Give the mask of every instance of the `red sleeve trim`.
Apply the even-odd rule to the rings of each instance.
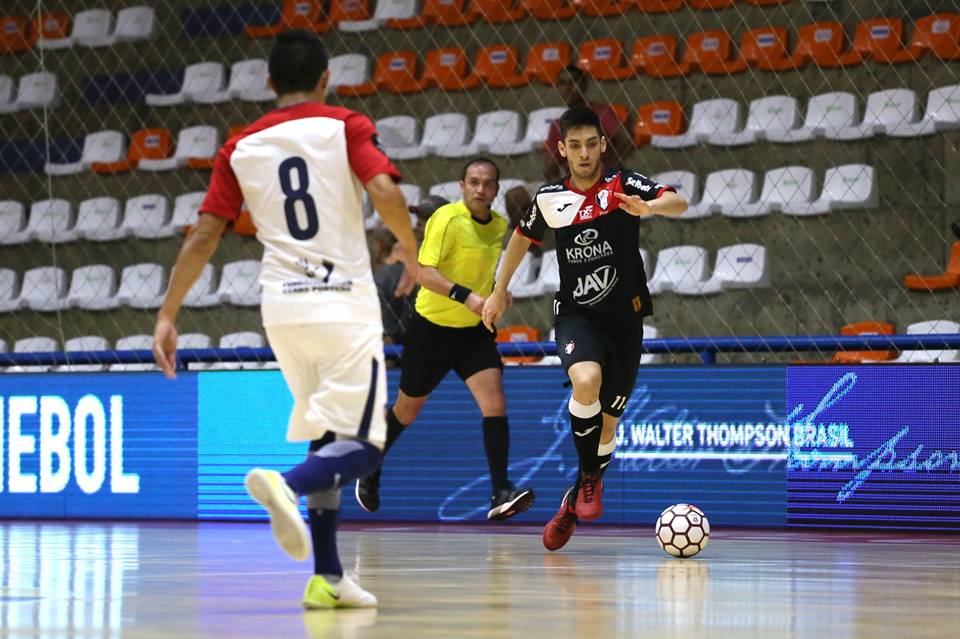
[[[362,184],[366,184],[378,174],[387,174],[396,182],[400,181],[402,175],[385,154],[375,143],[376,130],[369,118],[358,113],[352,113],[345,121],[345,133],[347,141],[348,160],[352,169]]]
[[[537,240],[527,235],[521,231],[520,226],[515,227],[515,233],[516,233],[528,240],[532,243],[538,247],[542,245],[542,240]]]
[[[664,193],[668,192],[672,192],[676,193],[676,189],[671,186],[663,186],[657,193],[654,199],[659,199]]]

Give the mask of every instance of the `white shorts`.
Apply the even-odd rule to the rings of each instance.
[[[385,405],[387,398],[386,379],[381,328],[377,325],[340,323],[319,323],[304,325],[271,325],[265,327],[268,339],[294,400],[294,406],[288,423],[287,441],[309,441],[322,438],[328,431],[351,438],[362,439],[382,448],[386,437]]]

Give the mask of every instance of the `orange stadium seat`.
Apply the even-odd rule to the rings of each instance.
[[[696,10],[718,10],[730,7],[735,4],[735,0],[687,0],[687,5]]]
[[[330,3],[327,15],[327,20],[331,26],[336,25],[342,21],[364,21],[372,18],[368,0],[330,0]]]
[[[92,171],[102,174],[111,174],[125,172],[136,168],[141,159],[153,159],[158,160],[170,157],[173,150],[173,141],[170,131],[163,128],[146,128],[136,132],[132,135],[129,149],[126,158],[117,162],[105,163],[94,163],[90,166]]]
[[[55,41],[62,41],[68,39],[70,35],[71,25],[71,18],[69,14],[64,12],[45,12],[34,21],[31,39],[34,44],[40,39]]]
[[[746,70],[747,66],[743,58],[732,59],[733,45],[731,37],[726,31],[718,29],[700,32],[688,36],[683,60],[690,70],[698,68],[705,73],[712,75],[722,75],[740,72]]]
[[[329,29],[331,25],[325,19],[323,0],[284,0],[281,18],[279,22],[273,25],[259,26],[245,26],[245,32],[248,37],[257,38],[273,37],[288,29],[305,29],[320,33]]]
[[[430,24],[447,27],[468,25],[474,22],[477,14],[473,13],[466,9],[464,0],[424,0],[420,16],[414,18],[400,19],[392,19],[387,22],[388,28],[411,29],[421,28]]]
[[[887,361],[892,360],[897,354],[893,351],[841,351],[834,354],[830,363],[851,364]],[[864,321],[846,325],[841,328],[840,334],[849,336],[856,335],[891,335],[895,333],[894,324],[872,321]]]
[[[539,330],[533,327],[525,326],[515,326],[498,329],[496,337],[496,341],[500,343],[535,342],[540,341],[540,334]],[[533,363],[541,360],[543,356],[506,356],[502,358],[504,362],[517,364],[528,363]]]
[[[423,88],[436,87],[447,90],[458,90],[471,89],[479,86],[479,78],[475,75],[468,73],[468,57],[462,48],[443,48],[433,50],[427,53],[422,81]]]
[[[674,36],[661,34],[643,37],[636,40],[633,46],[630,63],[636,72],[642,72],[649,76],[665,78],[686,75],[690,68],[677,60],[677,40]]]
[[[571,50],[570,45],[565,42],[556,41],[537,44],[529,49],[524,67],[524,73],[530,82],[535,79],[544,84],[553,85],[556,78],[560,71],[570,63]]]
[[[924,17],[916,21],[911,41],[910,48],[932,53],[936,57],[943,60],[955,60],[960,59],[960,14],[954,13],[941,13]]]
[[[640,12],[647,13],[663,13],[675,11],[681,8],[684,4],[684,0],[634,0],[635,5]]]
[[[681,104],[674,101],[659,101],[640,106],[637,111],[637,118],[633,131],[635,144],[639,147],[649,144],[652,135],[661,135],[676,136],[684,132],[686,128],[686,122],[685,113]]]
[[[257,228],[254,223],[249,209],[244,208],[233,225],[233,231],[238,235],[248,237],[255,237],[257,232]]]
[[[617,16],[622,15],[634,6],[634,0],[572,0],[571,4],[581,13],[588,16]]]
[[[227,134],[227,140],[232,138],[243,133],[250,124],[237,124],[229,127]]]
[[[0,53],[17,53],[29,50],[33,45],[31,37],[31,22],[24,16],[10,16],[8,17],[0,18]]]
[[[525,86],[530,83],[525,75],[520,72],[518,55],[516,47],[508,45],[495,45],[481,48],[476,54],[473,74],[478,77],[479,81],[491,87],[501,88]]]
[[[904,49],[903,40],[903,21],[898,18],[879,18],[863,21],[857,24],[852,48],[864,59],[871,58],[874,62],[889,63],[900,63],[918,60],[922,55],[922,51]]]
[[[527,12],[535,18],[543,20],[566,19],[573,17],[576,13],[576,8],[571,4],[569,0],[522,0],[522,5]]]
[[[579,55],[578,66],[597,80],[604,80],[627,79],[635,74],[634,68],[624,63],[622,45],[620,41],[614,38],[605,38],[584,43],[579,47]]]
[[[859,53],[853,49],[846,51],[846,35],[842,25],[838,22],[818,22],[800,27],[797,36],[797,43],[792,57],[797,64],[809,62],[821,67],[843,67],[861,63],[862,59]]]
[[[789,55],[787,30],[783,27],[766,26],[745,32],[741,38],[740,49],[740,54],[749,66],[762,70],[773,71],[792,70],[804,65],[806,61],[799,61],[794,59]]]
[[[628,127],[631,113],[630,112],[630,107],[624,104],[618,103],[611,103],[609,105],[613,110],[622,124],[626,127]]]
[[[946,271],[942,274],[933,276],[907,275],[904,280],[904,285],[911,290],[928,292],[953,289],[960,287],[960,242],[954,242]]]
[[[781,4],[785,4],[790,2],[790,0],[743,0],[743,2],[750,5],[759,6],[775,6]]]
[[[346,85],[337,87],[337,94],[345,96],[368,96],[380,90],[400,94],[414,93],[421,89],[421,82],[416,78],[417,68],[417,54],[412,51],[394,51],[379,56],[377,62],[373,79],[363,84],[350,86]]]
[[[469,9],[472,15],[477,19],[496,24],[515,22],[525,17],[527,12],[520,1],[512,0],[472,0]]]

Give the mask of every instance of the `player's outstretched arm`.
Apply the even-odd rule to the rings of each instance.
[[[198,223],[186,238],[179,254],[161,307],[158,313],[154,334],[153,353],[156,361],[162,372],[170,379],[175,378],[175,359],[177,344],[177,332],[175,326],[175,321],[184,299],[217,248],[227,223],[225,218],[207,214],[200,214]]]
[[[674,192],[669,191],[664,193],[657,199],[647,201],[636,195],[628,195],[621,192],[615,192],[614,196],[619,200],[620,208],[630,214],[639,217],[644,217],[652,215],[660,215],[669,217],[678,216],[685,212],[688,207],[688,202],[684,197]]]
[[[503,253],[499,278],[496,283],[493,290],[485,302],[481,314],[482,321],[488,330],[494,331],[494,326],[505,311],[509,304],[508,286],[515,272],[531,244],[531,240],[515,231]]]
[[[410,219],[407,203],[403,194],[388,174],[382,173],[375,176],[365,184],[365,188],[370,197],[374,207],[379,213],[385,224],[398,240],[399,251],[397,255],[404,264],[404,272],[399,281],[395,292],[396,296],[406,296],[411,292],[416,284],[419,270],[417,259],[417,245]]]

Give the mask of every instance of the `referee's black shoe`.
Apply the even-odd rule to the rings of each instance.
[[[488,520],[506,520],[529,509],[534,504],[535,494],[532,489],[522,488],[516,488],[512,483],[508,482],[506,487],[491,497],[491,505],[487,516]]]
[[[375,512],[379,509],[380,501],[379,490],[381,473],[379,469],[377,471],[365,477],[358,479],[356,483],[355,493],[356,499],[360,506],[367,512],[371,513]]]

